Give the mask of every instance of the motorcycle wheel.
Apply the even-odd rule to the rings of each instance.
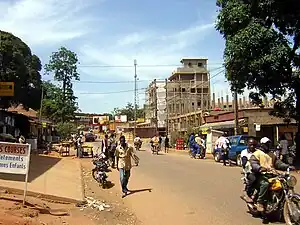
[[[250,214],[254,216],[255,217],[260,217],[260,215],[261,215],[259,211],[257,211],[254,205],[249,203],[248,202],[247,206]]]
[[[287,204],[290,204],[286,201],[284,204],[283,210],[283,214],[284,220],[287,225],[299,225],[300,223],[300,221],[296,222],[298,221],[294,221],[294,219],[293,219],[289,209],[289,205]],[[294,208],[295,207],[299,208],[296,210],[299,211],[300,209],[298,204],[295,204]]]
[[[96,173],[97,175],[97,171],[98,170],[94,169],[92,171],[92,177],[97,181],[98,181],[97,178]]]

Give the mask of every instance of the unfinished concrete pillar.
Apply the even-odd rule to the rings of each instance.
[[[221,107],[219,107],[223,109],[224,107],[224,99],[222,95],[221,100]]]
[[[215,97],[215,93],[213,93],[212,102],[212,108],[214,109],[216,106]]]
[[[229,95],[227,93],[226,98],[226,110],[229,110]]]

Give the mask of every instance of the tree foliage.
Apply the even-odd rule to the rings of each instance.
[[[69,50],[62,46],[57,52],[55,52],[51,55],[49,63],[45,65],[45,70],[47,74],[53,74],[55,80],[60,82],[59,92],[56,88],[56,99],[48,98],[48,104],[46,100],[45,105],[49,105],[53,106],[52,103],[56,104],[56,108],[51,108],[57,110],[55,115],[59,115],[61,119],[59,121],[64,122],[72,118],[74,118],[75,112],[78,109],[76,101],[77,98],[74,95],[72,81],[75,80],[80,80],[77,70],[78,59],[76,53]],[[49,91],[50,90],[56,87],[50,87],[48,82]],[[50,103],[51,100],[55,100],[55,102]],[[55,116],[57,120],[59,118]]]
[[[0,30],[0,82],[14,82],[15,88],[14,86],[15,92],[13,97],[1,97],[1,101],[0,103],[1,107],[6,108],[12,105],[24,104],[22,105],[26,108],[38,109],[40,106],[41,88],[40,90],[41,81],[41,77],[40,72],[42,68],[41,61],[36,55],[32,54],[31,49],[19,38],[10,33]]]
[[[224,56],[226,71],[226,76],[232,85],[232,89],[242,92],[244,88],[256,89],[259,93],[250,95],[256,102],[260,102],[260,97],[270,93],[277,102],[274,108],[274,115],[284,117],[291,117],[299,121],[300,117],[300,81],[299,77],[300,59],[299,51],[300,43],[300,24],[299,20],[300,10],[300,3],[296,0],[263,0],[259,1],[249,0],[217,0],[217,6],[220,8],[216,26],[217,30],[222,34],[226,41]]]
[[[50,119],[55,122],[62,122],[62,117],[66,121],[73,119],[78,108],[76,100],[77,98],[73,96],[73,92],[69,97],[64,100],[63,99],[63,92],[61,88],[49,82],[44,82],[43,85],[43,92],[42,111],[42,115],[45,117]]]
[[[126,103],[128,104],[124,107],[126,108],[115,108],[112,114],[115,116],[118,115],[126,115],[129,122],[134,120],[134,110],[135,112],[134,105],[131,103]],[[140,108],[137,107],[137,118],[144,118],[144,109]]]
[[[67,122],[60,122],[56,125],[56,129],[62,140],[67,140],[65,139],[69,138],[71,133],[77,133],[77,129],[75,125],[73,123]]]

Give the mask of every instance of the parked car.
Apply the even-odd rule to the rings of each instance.
[[[94,142],[96,139],[95,135],[92,133],[86,133],[85,136],[85,141],[88,142]]]
[[[257,140],[259,139],[256,137],[245,135],[238,135],[236,136],[229,136],[228,139],[230,143],[231,147],[229,150],[229,155],[228,153],[229,160],[236,162],[237,165],[240,166],[242,165],[241,156],[241,152],[245,149],[247,148],[248,140],[249,138],[253,138]],[[213,155],[214,153],[214,159],[216,162],[220,162],[221,158],[221,149],[217,148],[218,149],[214,149]]]

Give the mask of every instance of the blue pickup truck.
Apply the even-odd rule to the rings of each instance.
[[[245,149],[247,148],[247,143],[249,138],[253,138],[256,139],[258,138],[246,135],[240,135],[236,136],[229,136],[228,139],[230,143],[231,147],[229,150],[229,160],[236,162],[237,166],[241,166],[241,152]],[[214,159],[216,162],[220,162],[221,158],[221,149],[217,148],[218,149],[214,149],[213,155],[214,153]]]

